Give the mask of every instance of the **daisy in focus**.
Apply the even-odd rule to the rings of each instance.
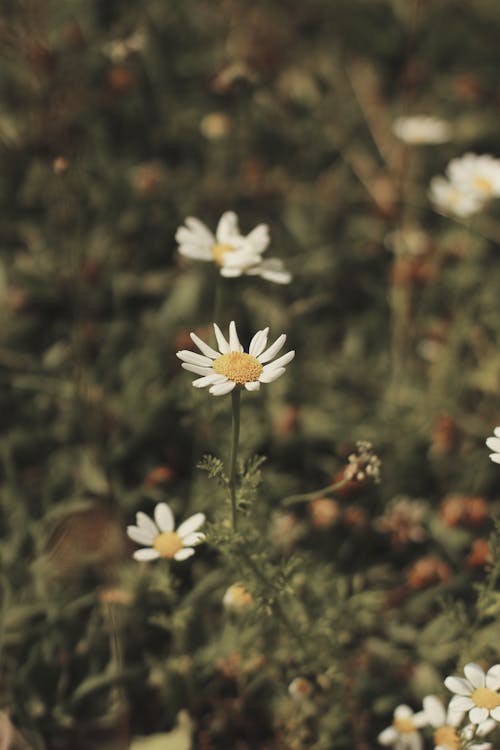
[[[198,530],[205,521],[205,515],[201,513],[196,513],[185,521],[175,530],[175,526],[173,514],[167,503],[162,502],[157,504],[154,510],[154,520],[142,512],[136,514],[136,525],[127,526],[127,535],[135,542],[145,546],[135,552],[133,558],[139,561],[148,561],[160,558],[171,559],[182,561],[192,556],[195,552],[194,547],[204,541],[205,535]]]
[[[496,427],[493,432],[494,432],[494,436],[490,437],[486,440],[486,444],[489,449],[493,451],[489,456],[492,461],[500,464],[500,427]]]
[[[422,750],[423,745],[422,738],[418,731],[418,729],[426,725],[428,720],[424,711],[414,713],[410,707],[404,704],[397,707],[394,712],[393,722],[391,726],[383,730],[378,736],[378,742],[386,746],[393,745],[395,750]]]
[[[445,680],[446,687],[455,694],[449,703],[449,710],[453,712],[469,712],[469,719],[472,724],[480,724],[490,717],[500,723],[500,695],[498,691],[500,687],[500,664],[492,666],[486,674],[480,666],[474,663],[469,663],[464,667],[465,679],[458,676],[448,676]]]
[[[296,352],[290,351],[271,362],[285,344],[286,334],[281,334],[271,346],[267,347],[269,327],[258,331],[251,340],[248,353],[244,352],[238,337],[235,322],[231,321],[229,328],[229,337],[227,341],[219,327],[213,323],[219,351],[217,351],[204,342],[194,332],[189,335],[202,354],[187,350],[177,351],[177,356],[182,362],[182,368],[201,376],[193,381],[193,386],[197,388],[209,387],[210,394],[217,396],[228,394],[237,387],[244,387],[249,391],[258,391],[262,383],[270,383],[284,374],[286,365],[294,358]]]
[[[429,725],[434,728],[434,750],[459,750],[461,744],[460,733],[470,741],[473,736],[470,725],[459,733],[458,728],[462,721],[464,714],[445,709],[440,700],[436,696],[430,695],[423,698],[423,708]],[[495,727],[495,721],[489,719],[475,727],[475,737],[483,737],[492,731]],[[490,750],[491,743],[475,743],[468,746],[472,750]]]
[[[260,224],[245,236],[240,233],[237,214],[229,211],[224,213],[219,221],[214,235],[203,222],[193,217],[186,218],[184,226],[179,227],[176,233],[176,239],[179,244],[179,252],[187,258],[209,262],[213,262],[218,266],[223,277],[234,278],[243,275],[255,275],[276,283],[285,284],[291,282],[291,274],[285,270],[282,261],[276,258],[264,259],[262,257],[270,242],[268,225]]]
[[[422,115],[415,115],[417,116],[397,117],[393,124],[393,132],[402,142],[412,145],[440,144],[449,141],[451,137],[451,128],[446,121],[434,117]]]

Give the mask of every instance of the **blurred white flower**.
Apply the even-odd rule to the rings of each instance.
[[[489,155],[479,155],[471,153],[467,153],[461,157],[453,159],[448,165],[446,173],[450,181],[460,192],[473,195],[480,201],[485,202],[491,198],[500,196],[500,160]]]
[[[424,712],[428,722],[434,729],[434,750],[458,750],[461,745],[461,735],[469,742],[475,737],[482,738],[492,731],[496,725],[495,721],[489,719],[476,726],[468,725],[459,732],[458,728],[464,717],[464,712],[456,712],[449,709],[446,710],[440,700],[436,696],[430,695],[423,699]],[[471,750],[488,750],[492,747],[490,743],[475,743],[467,746]]]
[[[500,464],[500,427],[496,427],[493,432],[494,432],[494,436],[490,437],[486,440],[486,444],[489,449],[493,451],[489,456],[492,461]]]
[[[229,340],[226,340],[218,326],[213,323],[219,351],[217,351],[205,343],[194,332],[189,335],[202,354],[184,350],[177,352],[177,357],[182,360],[182,368],[202,376],[192,382],[194,387],[201,388],[209,386],[209,392],[216,396],[228,394],[237,386],[244,386],[247,391],[259,391],[260,383],[271,383],[285,373],[285,366],[295,357],[295,351],[290,351],[272,362],[271,361],[282,348],[286,340],[286,334],[281,334],[274,343],[266,349],[269,327],[257,332],[250,342],[249,353],[245,353],[238,337],[235,322],[231,321],[229,328]]]
[[[154,512],[154,520],[142,512],[136,514],[136,525],[127,526],[127,534],[134,542],[148,546],[137,550],[134,554],[134,559],[141,561],[147,561],[160,558],[173,559],[181,561],[191,557],[195,551],[193,547],[199,544],[205,539],[205,535],[198,530],[205,521],[205,515],[201,513],[196,513],[185,521],[175,530],[174,518],[171,510],[167,503],[162,502],[156,505]]]
[[[288,689],[289,693],[296,701],[301,702],[308,698],[312,691],[312,686],[310,682],[306,679],[302,677],[297,677],[289,684]]]
[[[393,122],[393,131],[396,136],[405,143],[413,145],[440,144],[450,140],[451,136],[451,129],[449,124],[445,121],[434,117],[422,115],[415,115],[417,116],[399,117]]]
[[[449,711],[463,713],[469,711],[469,719],[472,724],[480,724],[490,717],[500,723],[500,695],[498,691],[500,687],[500,664],[492,666],[486,674],[480,666],[474,663],[469,663],[464,667],[465,679],[457,676],[448,676],[445,680],[446,687],[455,694],[449,705]]]
[[[482,208],[484,203],[477,194],[469,191],[464,191],[452,183],[442,176],[435,176],[430,183],[429,196],[431,201],[436,207],[440,211],[447,214],[453,214],[460,217],[467,217],[479,212]]]
[[[285,270],[282,261],[275,258],[263,260],[262,255],[268,247],[270,239],[267,225],[261,223],[245,236],[240,233],[237,215],[233,212],[225,212],[219,221],[214,235],[203,222],[193,217],[186,218],[184,226],[179,227],[176,233],[176,239],[179,244],[179,252],[184,256],[192,259],[216,263],[223,277],[234,278],[243,275],[256,275],[275,283],[288,284],[291,280],[291,274]]]
[[[393,745],[396,750],[422,750],[423,745],[421,736],[417,730],[427,724],[427,718],[424,711],[414,713],[410,707],[404,704],[397,707],[394,712],[393,722],[391,726],[383,730],[378,736],[378,742],[383,745]]]
[[[223,605],[226,609],[234,611],[241,611],[250,606],[253,602],[253,595],[240,583],[237,582],[228,587],[223,597]]]

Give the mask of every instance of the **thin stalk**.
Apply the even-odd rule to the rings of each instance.
[[[237,531],[237,503],[236,499],[237,479],[236,475],[240,427],[240,389],[237,385],[232,392],[232,432],[230,462],[230,473],[229,484],[231,501],[232,513],[233,530]]]
[[[344,478],[335,483],[329,485],[318,490],[307,493],[298,494],[287,496],[282,500],[282,504],[286,506],[295,504],[296,503],[304,501],[312,500],[318,497],[338,491],[348,484],[351,480]]]

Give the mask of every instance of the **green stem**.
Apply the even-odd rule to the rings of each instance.
[[[229,483],[232,511],[233,530],[237,531],[237,504],[236,499],[237,479],[236,474],[240,427],[240,396],[241,392],[240,387],[236,386],[232,392],[232,433],[230,463],[230,474]]]
[[[291,495],[286,497],[282,500],[282,505],[288,506],[300,502],[314,499],[330,493],[338,491],[348,484],[350,480],[345,478],[337,482],[329,485],[318,490],[307,493]]]

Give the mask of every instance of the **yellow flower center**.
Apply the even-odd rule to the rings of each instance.
[[[434,744],[437,746],[443,746],[452,750],[459,750],[460,746],[460,739],[454,727],[447,725],[443,725],[434,732]]]
[[[480,708],[484,708],[491,710],[499,706],[500,706],[500,695],[496,692],[487,688],[477,688],[471,693],[471,698],[476,706]]]
[[[175,532],[163,532],[156,537],[153,546],[159,553],[162,558],[172,559],[179,550],[183,547],[183,543],[179,535]]]
[[[234,252],[235,248],[231,245],[220,243],[215,243],[212,247],[212,254],[215,262],[219,267],[223,266],[223,259],[225,254],[229,252]]]
[[[393,723],[394,728],[401,734],[409,734],[415,732],[415,727],[412,718],[408,717],[409,718],[396,718]]]
[[[486,178],[481,176],[476,176],[473,181],[473,185],[476,190],[486,196],[491,196],[493,191],[491,181]]]
[[[231,352],[220,356],[213,362],[213,370],[218,374],[224,375],[230,380],[238,384],[241,384],[258,380],[259,377],[262,372],[263,367],[256,357],[246,353],[236,352]]]

